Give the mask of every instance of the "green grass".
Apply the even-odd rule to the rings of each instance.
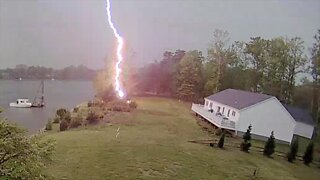
[[[272,159],[264,157],[260,153],[252,152],[248,154],[241,152],[237,149],[230,148],[223,150],[199,144],[190,143],[189,140],[208,139],[213,138],[207,132],[203,131],[196,121],[194,116],[190,113],[190,105],[185,103],[163,98],[137,98],[138,105],[138,109],[130,113],[117,113],[109,117],[113,125],[104,124],[93,126],[83,127],[63,132],[49,132],[46,137],[55,139],[57,143],[56,151],[53,157],[53,161],[47,167],[45,171],[55,179],[177,179],[249,179],[256,168],[258,168],[258,179],[316,179],[320,177],[320,169],[314,166],[308,167],[304,165],[300,162],[296,162],[292,164],[279,157]],[[120,134],[117,139],[115,137],[118,127],[120,127]]]

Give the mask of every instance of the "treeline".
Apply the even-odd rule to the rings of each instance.
[[[18,65],[14,68],[9,68],[2,70],[0,70],[0,79],[20,79],[18,78],[27,79],[48,79],[69,80],[92,80],[96,75],[97,71],[89,68],[83,65],[75,66],[69,66],[62,69],[56,70],[52,68],[49,68],[41,66],[32,66],[22,65]]]
[[[145,92],[176,97],[184,100],[193,101],[201,100],[203,97],[228,88],[240,89],[255,92],[259,92],[275,96],[284,103],[297,105],[309,109],[314,108],[315,112],[318,107],[319,98],[318,93],[319,89],[320,39],[320,29],[314,37],[315,41],[312,47],[304,47],[304,43],[302,39],[298,37],[290,38],[279,37],[271,39],[266,39],[259,37],[253,37],[247,42],[237,42],[230,43],[230,37],[228,32],[223,30],[215,30],[213,34],[213,40],[207,52],[207,57],[204,57],[200,51],[195,50],[187,52],[180,50],[173,52],[165,52],[161,61],[155,62],[140,69],[135,76],[137,83],[136,88],[137,92]],[[300,73],[309,73],[313,78],[312,82],[305,78],[297,87],[297,75]],[[307,57],[306,53],[307,49],[311,48],[311,57]]]

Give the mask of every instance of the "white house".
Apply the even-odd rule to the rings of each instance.
[[[294,135],[296,135],[311,139],[314,128],[314,124],[310,114],[304,110],[284,105],[275,97],[264,94],[254,93],[240,90],[228,89],[212,95],[205,98],[205,105],[196,104],[192,104],[192,109],[195,113],[221,129],[226,129],[234,131],[236,135],[242,135],[247,129],[249,125],[252,125],[252,130],[253,138],[260,138],[264,139],[270,136],[272,130],[276,139],[290,144]]]

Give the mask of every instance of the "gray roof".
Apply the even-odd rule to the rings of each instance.
[[[263,94],[250,92],[246,91],[231,89],[227,89],[207,97],[205,98],[207,99],[221,103],[240,110],[241,109],[245,108],[265,100],[270,98],[273,97],[265,94]]]
[[[314,126],[314,122],[312,117],[308,111],[300,108],[294,107],[287,105],[283,104],[283,105],[291,115],[296,121],[300,122]]]

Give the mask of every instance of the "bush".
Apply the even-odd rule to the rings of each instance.
[[[61,121],[66,121],[68,123],[72,122],[71,121],[71,113],[69,112],[67,112],[63,118],[62,117]]]
[[[240,148],[241,150],[245,152],[249,152],[250,146],[251,148],[251,142],[250,144],[251,138],[251,131],[252,127],[250,124],[246,132],[243,136],[243,140],[245,140],[241,143]]]
[[[63,118],[68,111],[64,108],[61,108],[56,111],[56,115],[61,119]]]
[[[223,132],[220,138],[218,143],[218,147],[222,149],[224,145],[225,133],[226,132]]]
[[[73,112],[77,113],[79,111],[79,107],[75,107],[73,110]]]
[[[93,106],[93,102],[91,101],[90,100],[87,104],[88,107],[92,107]]]
[[[54,123],[58,123],[63,121],[67,121],[65,122],[70,123],[71,119],[71,113],[65,109],[63,108],[61,108],[57,110],[55,120],[54,118]]]
[[[122,100],[115,100],[117,101],[112,101],[110,104],[112,112],[113,111],[126,112],[130,112],[130,108],[128,103]]]
[[[107,88],[102,92],[98,94],[98,97],[102,99],[105,102],[110,102],[118,98],[117,97],[117,96],[112,86],[110,86]]]
[[[46,179],[44,172],[46,162],[51,159],[50,157],[54,150],[54,141],[42,139],[41,136],[33,135],[35,136],[28,136],[24,133],[27,132],[15,125],[9,124],[8,122],[0,120],[0,172],[0,179]]]
[[[310,142],[307,147],[303,157],[304,164],[307,165],[308,165],[312,162],[313,158],[313,149],[314,147],[313,142]]]
[[[89,111],[87,118],[85,119],[87,120],[89,124],[94,124],[98,122],[99,120],[99,116],[95,111],[91,110],[90,109],[90,113]]]
[[[136,109],[138,105],[135,101],[130,101],[129,106],[131,109]]]
[[[287,155],[287,160],[290,162],[294,162],[292,161],[296,159],[296,157],[298,150],[298,138],[295,138],[295,139],[292,144],[291,144],[289,153]]]
[[[45,130],[50,131],[48,130],[52,130],[52,123],[51,119],[49,119],[45,127]]]
[[[60,124],[60,131],[64,131],[68,129],[69,125],[70,124],[66,121],[61,121]]]
[[[60,118],[59,117],[55,117],[53,121],[53,123],[60,123]]]
[[[77,116],[73,118],[72,117],[70,124],[70,128],[75,128],[81,126],[83,122],[83,118],[81,116]]]
[[[267,141],[264,147],[264,151],[263,153],[264,155],[269,157],[274,153],[275,149],[275,140],[273,131],[272,131],[270,136]]]

